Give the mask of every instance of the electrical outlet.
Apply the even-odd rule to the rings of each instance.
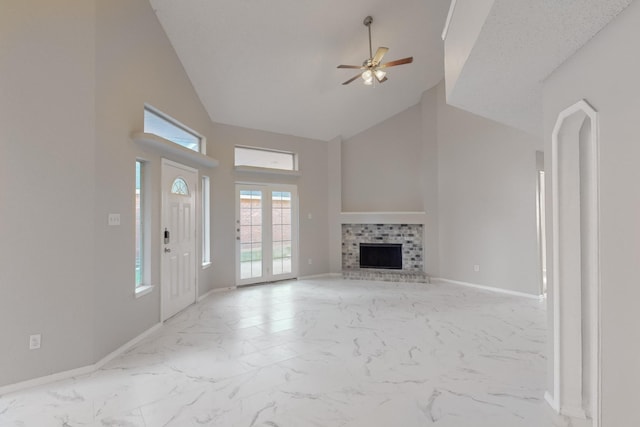
[[[119,226],[120,224],[120,214],[116,213],[110,213],[108,216],[108,225],[111,226]]]
[[[312,260],[310,257],[308,260],[308,264],[311,265],[312,265]]]
[[[29,340],[29,348],[30,350],[39,349],[41,346],[41,334],[33,334],[35,335],[30,335]]]
[[[475,265],[473,266],[474,272],[478,272],[480,271],[480,267],[479,265]]]

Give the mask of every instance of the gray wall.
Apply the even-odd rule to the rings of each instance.
[[[134,182],[136,158],[146,160],[152,211],[151,284],[160,285],[160,154],[131,142],[130,133],[143,130],[143,106],[147,102],[206,136],[208,154],[221,160],[219,169],[198,168],[201,175],[211,177],[212,215],[212,267],[198,270],[199,293],[234,285],[235,210],[234,181],[262,181],[265,177],[233,172],[233,144],[251,145],[299,152],[302,177],[284,181],[299,184],[301,276],[328,272],[327,143],[215,124],[211,122],[147,0],[56,0],[52,2],[4,0],[0,17],[1,69],[0,96],[0,217],[3,221],[0,272],[0,337],[4,345],[0,355],[0,386],[92,364],[160,321],[159,288],[137,300],[134,295]],[[28,335],[42,332],[42,349],[28,351]],[[107,227],[108,213],[121,213],[120,227]]]
[[[300,249],[299,276],[307,276],[329,272],[328,239],[328,193],[327,189],[328,171],[328,146],[326,142],[279,134],[259,131],[219,124],[214,124],[212,132],[213,146],[210,154],[220,161],[220,166],[215,169],[211,182],[213,195],[212,208],[213,245],[212,253],[213,263],[212,269],[213,275],[211,286],[217,288],[235,286],[235,182],[272,182],[298,185],[300,229],[299,233]],[[257,146],[298,153],[299,167],[302,173],[300,177],[281,177],[245,172],[236,172],[233,167],[233,150],[235,145]],[[313,264],[307,263],[310,258]]]
[[[342,269],[342,228],[340,215],[342,210],[342,169],[341,162],[342,140],[340,136],[328,142],[328,202],[327,207],[329,218],[329,240],[328,244],[330,273],[339,274]]]
[[[95,273],[90,280],[95,289],[94,315],[95,359],[99,359],[160,321],[160,296],[159,287],[152,293],[136,299],[133,295],[134,269],[134,199],[135,159],[145,159],[152,208],[151,219],[151,283],[160,286],[160,191],[161,155],[153,150],[146,150],[130,141],[132,131],[143,131],[143,107],[146,102],[207,137],[209,152],[214,141],[211,135],[212,124],[148,2],[141,0],[96,1],[96,79],[95,90],[96,106],[95,208]],[[202,270],[198,265],[199,290],[201,294],[211,288],[213,278],[211,269]],[[106,219],[109,212],[121,213],[121,227],[108,227]],[[212,171],[200,168],[200,174],[212,175]]]
[[[440,275],[444,278],[532,294],[540,294],[540,276],[538,258],[536,214],[536,187],[537,173],[535,152],[543,142],[522,132],[447,105],[444,100],[444,90],[439,91],[438,121],[439,215],[439,261]],[[481,271],[475,272],[474,265],[479,265]]]
[[[532,294],[540,294],[540,280],[536,227],[536,150],[542,146],[541,140],[519,131],[446,105],[444,98],[444,84],[423,93],[421,103],[343,142],[342,155],[342,189],[343,211],[426,211],[427,217],[425,228],[426,272],[433,276]],[[480,272],[474,272],[474,265],[480,265]]]
[[[438,135],[437,131],[438,125],[438,93],[440,85],[424,92],[421,101],[422,150],[421,155],[420,174],[423,204],[423,209],[426,214],[424,249],[425,253],[425,270],[431,275],[436,277],[440,275],[439,264],[439,214],[438,210],[439,190],[439,184]]]
[[[421,108],[418,104],[363,132],[343,141],[342,148],[342,208],[343,212],[410,211],[423,211],[421,187],[421,159],[419,155],[422,143]]]
[[[94,134],[95,82],[94,33],[94,2],[81,0],[46,2],[34,0],[2,1],[0,17],[0,164],[0,339],[0,385],[88,364],[93,361],[93,351],[94,205],[95,199],[94,167],[96,148]],[[42,333],[42,348],[37,351],[28,351],[28,335]]]
[[[640,193],[637,189],[640,176],[637,122],[640,112],[638,93],[640,69],[640,58],[630,48],[640,37],[640,3],[634,2],[569,60],[555,71],[545,83],[544,94],[545,134],[549,137],[545,149],[550,150],[552,129],[560,112],[581,99],[585,99],[599,112],[600,172],[600,257],[601,279],[602,410],[603,426],[629,427],[637,425],[635,409],[640,381],[640,366],[637,355],[640,351],[640,329],[630,325],[638,325],[637,302],[640,298],[640,287],[636,284],[640,273],[640,241],[638,237],[638,219],[640,215]]]

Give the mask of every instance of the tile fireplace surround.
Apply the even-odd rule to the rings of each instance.
[[[350,279],[422,283],[428,283],[429,279],[424,270],[423,228],[423,224],[342,224],[342,274],[344,278]],[[360,268],[360,260],[359,247],[360,243],[383,243],[402,244],[402,262],[403,268],[400,270]]]

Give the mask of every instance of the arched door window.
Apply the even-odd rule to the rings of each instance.
[[[171,192],[172,194],[183,195],[189,195],[189,191],[188,186],[185,180],[181,178],[176,178],[173,183],[172,185]]]

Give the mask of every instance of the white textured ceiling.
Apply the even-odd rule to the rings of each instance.
[[[496,0],[454,87],[450,92],[447,101],[453,105],[534,134],[542,134],[542,88],[544,80],[559,66],[570,57],[631,3],[632,0]],[[454,12],[452,23],[456,20]]]
[[[212,120],[216,122],[323,140],[341,136],[347,138],[376,124],[419,102],[423,91],[436,85],[443,77],[443,49],[440,37],[450,0],[324,0],[320,1],[302,0],[149,0]],[[410,56],[414,56],[414,63],[389,69],[387,82],[373,88],[363,85],[360,80],[346,86],[340,84],[356,74],[353,70],[335,69],[338,64],[360,65],[368,56],[368,34],[362,22],[367,15],[373,15],[372,36],[373,50],[382,45],[390,48],[383,62]]]

